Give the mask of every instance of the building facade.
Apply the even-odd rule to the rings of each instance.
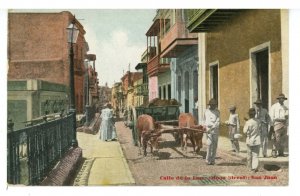
[[[99,91],[99,106],[102,108],[106,103],[111,102],[112,94],[112,88],[108,87],[107,83],[106,82],[105,86],[100,86]]]
[[[170,58],[161,58],[161,41],[162,31],[168,27],[165,26],[170,26],[169,21],[164,19],[162,13],[163,15],[163,10],[157,10],[157,13],[153,20],[153,23],[146,33],[147,39],[147,58],[148,56],[147,63],[147,73],[149,77],[149,84],[148,88],[149,92],[149,101],[155,98],[159,98],[161,94],[160,94],[163,90],[158,89],[164,89],[165,81],[170,81],[170,73],[164,73],[169,70],[170,66]]]
[[[246,117],[249,107],[253,107],[253,102],[258,98],[262,99],[263,107],[270,109],[271,105],[275,102],[278,94],[282,92],[288,95],[288,10],[221,10],[204,9],[206,10],[190,10],[188,29],[192,32],[197,32],[199,39],[199,89],[199,115],[203,117],[203,112],[209,99],[214,97],[218,102],[219,107],[221,114],[221,119],[228,118],[228,106],[232,104],[236,105],[241,118]]]
[[[8,80],[19,80],[36,79],[61,84],[69,86],[69,81],[70,75],[69,71],[70,61],[69,56],[70,44],[68,44],[67,29],[74,17],[70,12],[65,11],[58,13],[9,13],[8,20],[8,59],[9,63]],[[85,33],[84,28],[77,19],[75,25],[80,30],[76,44],[73,44],[74,50],[74,71],[75,93],[75,104],[77,113],[83,113],[84,95],[84,75],[85,71],[84,66],[84,59],[88,49],[88,45],[84,37]]]
[[[146,104],[149,102],[149,89],[148,91],[149,83],[149,78],[147,72],[147,61],[148,55],[147,50],[145,50],[141,57],[141,63],[138,63],[136,67],[134,68],[138,71],[142,71],[142,78],[134,82],[134,92],[136,97],[135,106],[138,106]]]
[[[14,129],[17,130],[23,128],[28,124],[31,124],[31,121],[37,119],[42,116],[50,114],[59,113],[66,113],[68,109],[67,86],[60,84],[39,80],[28,79],[28,80],[8,80],[7,91],[8,92],[7,99],[7,118],[12,120],[14,123]]]
[[[115,82],[112,88],[112,94],[111,101],[113,109],[116,110],[117,110],[118,108],[119,112],[122,106],[122,99],[123,101],[122,94],[123,94],[121,89],[122,85],[122,83],[120,82]]]
[[[127,71],[123,76],[121,79],[122,83],[122,89],[123,95],[122,108],[123,110],[129,107],[134,105],[134,97],[133,99],[134,94],[134,90],[133,86],[134,82],[142,78],[143,77],[143,73],[141,72],[133,72]]]
[[[163,25],[161,40],[161,56],[165,58],[170,58],[170,71],[166,73],[164,77],[159,82],[159,89],[162,99],[167,99],[174,98],[179,101],[182,105],[180,108],[180,112],[192,113],[194,108],[194,98],[198,96],[198,61],[198,39],[197,34],[190,33],[186,27],[188,18],[187,15],[187,10],[181,9],[169,9],[165,10],[161,10],[161,17],[167,24]]]
[[[96,59],[96,55],[94,54],[87,54],[87,70],[85,86],[85,94],[86,96],[85,101],[87,105],[98,107],[97,106],[95,106],[99,104],[99,98],[100,94],[99,89],[99,83],[98,74],[96,70],[95,63]]]

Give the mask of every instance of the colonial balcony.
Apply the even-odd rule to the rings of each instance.
[[[168,70],[170,66],[170,63],[168,59],[160,58],[160,55],[157,55],[151,59],[150,60],[147,65],[147,73],[149,77],[155,76]]]
[[[142,83],[144,84],[137,85],[135,88],[135,95],[138,96],[148,96],[148,83]]]
[[[190,9],[192,10],[188,10],[188,22],[187,27],[190,32],[208,32],[220,24],[225,22],[226,21],[231,17],[241,11],[242,10],[236,9]]]
[[[192,45],[197,45],[198,43],[197,39],[197,34],[193,34],[188,32],[186,28],[186,23],[184,22],[176,22],[165,35],[161,39],[161,48],[162,54],[161,52],[161,57],[169,58],[173,58],[177,57],[180,53],[188,47]]]

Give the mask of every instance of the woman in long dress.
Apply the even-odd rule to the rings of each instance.
[[[116,138],[116,134],[114,122],[113,115],[113,111],[111,108],[111,104],[106,104],[105,108],[101,111],[101,119],[100,134],[100,138],[98,138],[104,141],[113,140],[117,139]]]

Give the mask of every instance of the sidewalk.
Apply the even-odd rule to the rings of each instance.
[[[99,139],[99,133],[96,135],[88,134],[81,132],[77,132],[77,137],[79,145],[82,149],[82,155],[85,161],[74,182],[74,186],[86,186],[109,185],[128,185],[135,184],[135,182],[130,171],[125,158],[121,149],[120,143],[117,141],[113,141],[105,142]]]
[[[226,153],[228,153],[234,157],[241,159],[246,159],[247,157],[247,147],[245,142],[245,138],[241,138],[239,141],[240,149],[240,153],[237,154],[237,153],[230,151],[232,150],[231,143],[228,137],[220,136],[219,135],[218,145],[218,149]],[[278,164],[287,166],[289,161],[288,152],[285,152],[286,157],[282,157],[272,158],[271,155],[272,149],[269,147],[267,151],[267,157],[264,158],[262,155],[262,149],[260,149],[260,155],[259,157],[260,163],[267,164]],[[206,137],[205,133],[203,138],[204,144],[206,144]],[[217,154],[219,153],[223,153],[217,150]]]

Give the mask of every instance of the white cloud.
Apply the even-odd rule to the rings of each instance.
[[[89,44],[90,52],[97,55],[96,66],[96,70],[98,74],[100,85],[103,85],[107,82],[109,86],[112,86],[114,82],[119,82],[123,74],[123,69],[126,73],[130,62],[130,70],[135,71],[134,67],[140,62],[140,58],[143,52],[146,48],[146,43],[131,43],[128,38],[128,33],[124,30],[119,29],[112,31],[109,35],[107,39],[101,40],[99,39],[101,35],[97,35],[94,31],[86,27],[86,38]]]

